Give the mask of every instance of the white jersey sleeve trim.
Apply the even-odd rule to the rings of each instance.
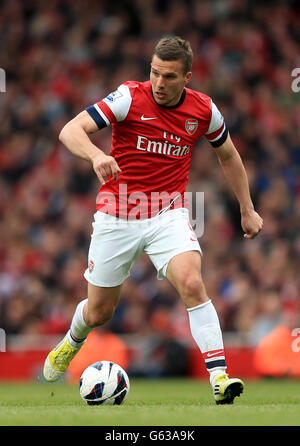
[[[214,132],[220,129],[222,126],[224,122],[224,119],[217,107],[211,99],[211,119],[209,127],[207,132],[206,135],[209,136],[209,134]],[[221,135],[217,136],[220,137],[220,136]]]
[[[117,90],[111,93],[102,101],[108,106],[118,122],[124,120],[127,116],[132,102],[132,98],[130,90],[127,85],[121,84]]]

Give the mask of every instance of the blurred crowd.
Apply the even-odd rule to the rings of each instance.
[[[210,95],[224,115],[228,128],[245,164],[256,209],[264,219],[264,230],[253,240],[245,240],[240,225],[239,207],[219,165],[214,151],[204,138],[195,146],[188,187],[189,192],[204,191],[205,217],[204,235],[199,239],[203,252],[203,274],[208,293],[216,306],[224,333],[234,333],[245,342],[255,345],[261,338],[288,317],[293,316],[293,324],[299,327],[300,281],[300,94],[292,91],[292,70],[300,64],[300,12],[296,1],[185,0],[132,0],[128,1],[80,0],[28,0],[22,1],[0,1],[0,65],[6,72],[6,93],[0,93],[0,325],[9,334],[60,334],[67,330],[76,305],[86,296],[86,282],[82,275],[86,266],[96,195],[99,183],[89,163],[74,156],[59,142],[58,135],[64,124],[83,109],[101,99],[126,80],[148,80],[149,64],[155,43],[164,34],[177,34],[189,40],[194,52],[193,76],[189,87]],[[164,337],[190,340],[187,313],[175,290],[166,280],[157,281],[155,269],[146,255],[142,255],[123,287],[120,303],[113,319],[106,327],[119,335],[160,333]],[[105,129],[91,136],[95,143],[109,154],[111,130]]]

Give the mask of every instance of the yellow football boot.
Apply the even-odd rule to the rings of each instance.
[[[225,373],[216,377],[213,386],[213,392],[216,404],[233,404],[234,398],[238,396],[242,393],[244,388],[244,384],[242,380],[237,378],[229,378],[227,374]]]
[[[52,382],[57,381],[64,373],[67,369],[71,361],[77,353],[81,347],[81,345],[77,348],[72,347],[67,338],[66,335],[61,342],[49,353],[45,361],[44,366],[43,373],[45,380]]]

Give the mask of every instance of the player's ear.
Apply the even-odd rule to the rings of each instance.
[[[190,71],[186,73],[185,78],[185,85],[189,82],[192,76],[192,72]]]

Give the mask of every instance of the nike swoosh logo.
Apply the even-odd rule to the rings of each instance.
[[[141,120],[146,121],[146,120],[150,120],[157,119],[157,117],[145,117],[143,114],[141,117]]]
[[[205,356],[210,357],[215,356],[221,354],[219,353],[223,353],[223,350],[220,351],[212,353],[207,353],[207,355]]]

